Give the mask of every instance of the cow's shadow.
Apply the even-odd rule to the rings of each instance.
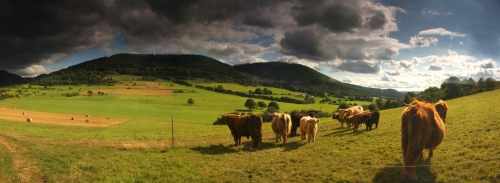
[[[427,157],[429,158],[425,159],[420,158],[417,163],[417,172],[416,170],[418,181],[402,180],[401,182],[399,179],[399,175],[403,172],[403,168],[401,163],[394,165],[381,168],[374,177],[373,176],[372,182],[377,183],[384,183],[389,182],[402,183],[425,182],[431,182],[429,183],[436,182],[437,175],[436,174],[431,172],[431,160],[432,156]]]
[[[222,154],[240,152],[238,151],[242,150],[243,146],[234,146],[234,144],[232,145],[225,146],[222,144],[216,145],[212,144],[211,146],[205,147],[199,146],[191,148],[191,150],[197,151],[201,153],[201,154],[218,155]],[[239,147],[241,148],[238,148]]]
[[[345,127],[339,127],[333,130],[335,131],[329,134],[324,135],[322,135],[326,137],[331,136],[342,136],[350,134],[349,132],[352,132],[352,128],[351,130],[347,130],[347,128]]]

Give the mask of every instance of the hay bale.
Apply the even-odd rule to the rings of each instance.
[[[111,118],[108,117],[107,119],[109,120]]]
[[[23,112],[23,116],[24,115],[27,113]]]
[[[86,117],[89,117],[89,115],[86,115]]]
[[[27,122],[33,122],[32,118],[27,118]]]
[[[71,117],[71,120],[75,120],[75,117]]]
[[[86,122],[89,122],[89,119],[86,119]]]
[[[16,108],[13,108],[14,111]]]

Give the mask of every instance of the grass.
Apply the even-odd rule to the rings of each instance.
[[[59,96],[33,96],[0,101],[0,105],[4,106],[51,112],[80,113],[132,119],[122,124],[103,128],[48,125],[0,120],[0,139],[15,149],[15,153],[0,144],[0,177],[3,182],[209,182],[234,182],[251,181],[248,177],[252,174],[252,182],[395,182],[402,169],[400,130],[402,108],[381,111],[380,128],[367,132],[361,129],[357,134],[340,127],[340,123],[328,118],[321,118],[318,129],[317,142],[300,141],[300,137],[290,137],[285,147],[275,142],[269,122],[263,125],[263,144],[259,149],[251,151],[246,150],[251,141],[244,138],[244,146],[235,147],[227,126],[211,125],[219,113],[240,109],[246,99],[238,97],[200,90],[196,93],[177,93],[170,96],[126,96],[122,95],[65,97]],[[500,122],[499,109],[492,101],[500,101],[500,89],[475,95],[447,101],[449,108],[445,138],[435,151],[435,155],[430,160],[424,150],[424,158],[418,162],[417,175],[420,182],[497,182],[500,178],[500,174],[496,169],[500,164]],[[302,105],[279,103],[283,111],[310,107]],[[171,119],[174,115],[174,147],[171,147],[172,139]],[[192,107],[184,103],[191,97],[196,101]],[[16,162],[25,162],[21,165],[14,166]]]

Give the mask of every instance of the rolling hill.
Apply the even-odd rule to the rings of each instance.
[[[166,79],[172,81],[179,81],[200,80],[208,82],[237,83],[242,85],[251,86],[261,85],[287,89],[292,91],[308,93],[308,94],[323,97],[327,94],[331,96],[341,97],[346,96],[370,96],[390,98],[402,98],[404,94],[395,90],[389,89],[384,90],[375,88],[370,88],[353,85],[340,82],[303,65],[277,62],[259,63],[231,66],[209,57],[198,55],[164,55],[142,54],[119,54],[108,57],[104,57],[88,61],[48,74],[43,74],[37,77],[24,80],[24,83],[28,83],[42,85],[56,85],[79,84],[102,85],[112,85],[118,81],[106,76],[119,75],[133,75],[144,76],[144,80]],[[14,78],[9,82],[1,81],[7,85],[17,80]]]
[[[0,70],[0,79],[1,77],[0,83],[0,87],[4,86],[8,86],[21,83],[24,81],[22,77],[3,70]]]

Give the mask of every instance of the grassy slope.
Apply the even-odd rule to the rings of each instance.
[[[227,182],[247,181],[251,172],[254,182],[394,182],[401,171],[400,126],[402,108],[381,111],[380,128],[367,132],[353,133],[340,128],[339,122],[328,119],[321,119],[316,142],[310,144],[299,140],[299,137],[290,138],[285,148],[274,142],[270,123],[265,123],[263,129],[263,144],[259,150],[249,152],[241,147],[233,147],[230,133],[226,126],[216,126],[210,125],[216,115],[212,114],[203,119],[197,114],[219,113],[223,111],[238,109],[246,99],[231,96],[199,91],[196,95],[219,102],[198,101],[195,96],[195,106],[184,105],[188,98],[185,93],[161,98],[138,96],[101,96],[68,98],[56,96],[36,96],[1,101],[0,105],[47,111],[75,113],[82,111],[132,119],[120,125],[104,128],[72,127],[34,124],[0,120],[0,137],[17,148],[15,153],[10,153],[30,160],[31,164],[39,167],[40,171],[32,173],[32,180],[45,180],[50,182]],[[418,168],[417,174],[421,182],[493,182],[500,179],[500,174],[496,169],[500,164],[500,143],[498,143],[500,124],[499,110],[492,101],[500,101],[499,90],[447,101],[450,107],[446,127],[446,135],[444,141],[436,150],[432,160],[428,160],[426,151],[420,165],[431,165]],[[182,115],[175,119],[182,122],[175,125],[175,148],[170,148],[171,131],[169,110]],[[9,173],[22,170],[0,169],[1,177],[8,177]],[[5,154],[3,162],[9,162],[8,151],[0,146],[0,152]],[[289,104],[280,103],[280,107],[289,110],[297,106],[290,107]],[[174,108],[170,108],[165,102],[180,103]],[[17,182],[14,177],[6,182]],[[481,106],[489,109],[486,113]],[[250,141],[245,139],[245,146]]]

